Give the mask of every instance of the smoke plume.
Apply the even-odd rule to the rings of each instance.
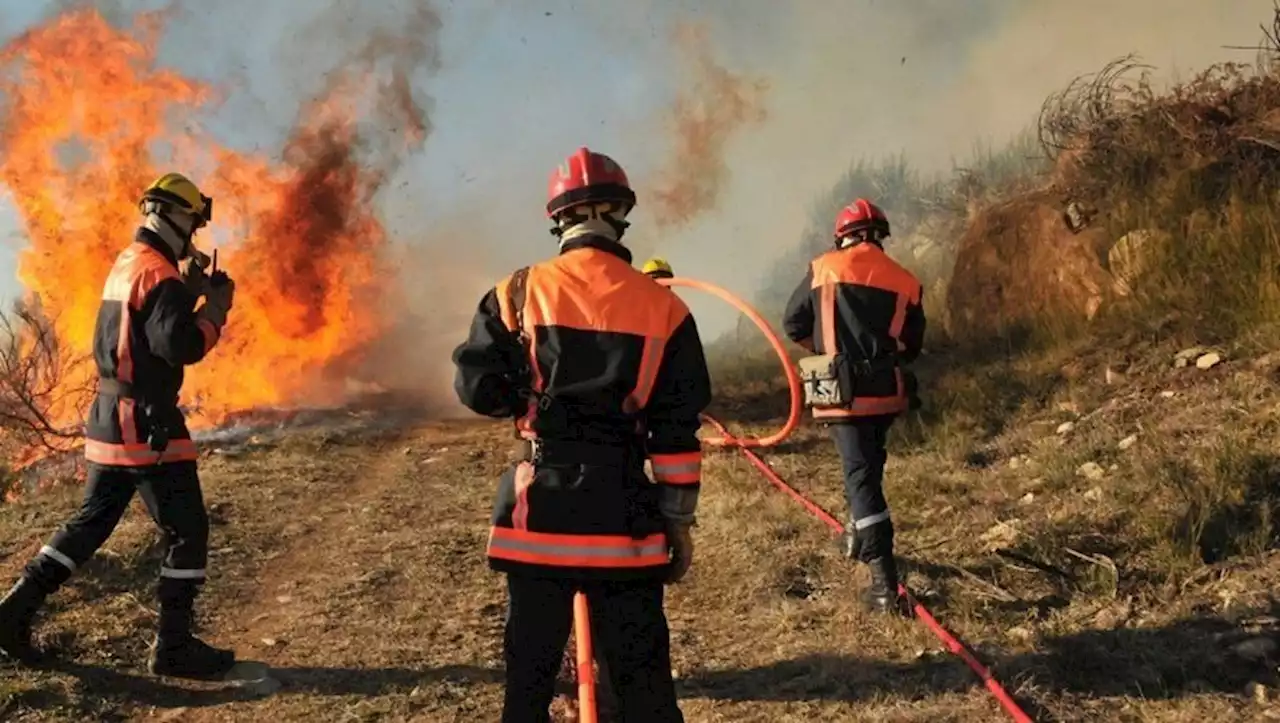
[[[666,232],[686,224],[699,215],[714,208],[723,195],[732,176],[725,156],[729,142],[739,130],[763,123],[768,115],[765,105],[768,83],[765,79],[748,77],[730,71],[713,57],[706,27],[686,23],[676,26],[675,47],[680,59],[676,72],[683,83],[669,110],[666,132],[671,139],[671,147],[655,177],[648,179],[643,191],[646,202],[653,205],[652,215],[658,232]]]

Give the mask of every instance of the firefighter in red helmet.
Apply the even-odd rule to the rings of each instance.
[[[622,168],[610,157],[581,147],[550,175],[547,209],[560,250],[556,257],[513,272],[482,297],[467,339],[454,350],[455,389],[461,401],[478,414],[515,420],[515,434],[523,440],[523,458],[502,476],[492,514],[488,550],[489,566],[507,575],[509,602],[505,636],[506,687],[502,722],[533,723],[548,721],[556,676],[572,625],[572,599],[578,590],[587,594],[597,646],[623,721],[682,722],[671,673],[669,634],[663,606],[664,584],[681,580],[692,562],[692,537],[701,476],[699,416],[711,400],[709,375],[697,327],[681,299],[633,267],[631,251],[621,242],[637,199]],[[653,481],[645,474],[645,461],[651,462]]]
[[[922,347],[925,324],[919,279],[884,253],[883,243],[890,233],[890,223],[881,208],[860,197],[839,211],[835,221],[833,249],[816,258],[789,300],[783,323],[786,336],[816,355],[800,362],[813,372],[805,377],[827,382],[811,395],[806,381],[806,397],[815,419],[828,426],[842,461],[846,497],[850,514],[842,544],[845,555],[868,564],[872,581],[862,598],[871,610],[907,612],[898,595],[898,574],[893,554],[893,525],[882,487],[887,434],[896,417],[914,404],[914,376],[902,366],[916,360]]]

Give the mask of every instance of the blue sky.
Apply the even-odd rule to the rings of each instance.
[[[579,144],[614,154],[639,184],[664,161],[672,143],[661,117],[684,80],[667,32],[676,20],[701,20],[710,25],[713,54],[734,72],[762,76],[770,82],[766,123],[735,135],[726,154],[733,174],[718,208],[687,228],[658,239],[650,228],[643,194],[634,217],[634,243],[668,257],[679,271],[749,294],[808,223],[809,206],[853,159],[905,152],[922,167],[945,168],[980,138],[999,143],[1032,121],[1045,95],[1120,54],[1135,51],[1163,69],[1194,68],[1221,59],[1252,60],[1223,50],[1221,44],[1256,42],[1258,22],[1269,20],[1271,1],[1115,0],[898,0],[594,0],[459,0],[436,3],[443,18],[440,72],[415,75],[415,87],[431,99],[434,130],[423,151],[407,161],[378,202],[394,235],[443,259],[467,257],[480,285],[555,250],[542,211],[546,174]],[[357,14],[332,23],[334,3],[299,0],[223,0],[185,5],[169,24],[160,49],[160,63],[214,82],[242,81],[207,124],[230,146],[276,154],[301,101],[317,91],[334,60],[378,26],[394,27],[410,0],[346,3]],[[66,3],[37,0],[0,0],[0,32],[8,39]],[[0,245],[0,296],[14,294],[15,241]],[[117,0],[99,3],[113,18],[162,5],[153,1]],[[732,322],[732,314],[699,299],[694,310],[712,326]],[[11,210],[0,203],[0,237],[13,238],[21,230]],[[331,19],[320,33],[312,22],[323,15]]]

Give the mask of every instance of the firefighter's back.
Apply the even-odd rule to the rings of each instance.
[[[531,422],[539,439],[573,439],[608,444],[629,444],[636,433],[636,415],[647,402],[655,378],[659,371],[666,342],[689,311],[681,299],[631,266],[625,259],[607,251],[587,247],[572,250],[530,268],[526,284],[525,324],[534,334],[536,353],[535,385],[553,400],[556,407]]]
[[[622,578],[662,576],[668,561],[663,519],[658,504],[658,489],[645,476],[645,409],[661,368],[668,339],[688,316],[687,306],[673,294],[639,272],[615,252],[586,245],[568,250],[548,261],[530,266],[525,277],[521,320],[511,311],[520,294],[509,294],[511,278],[499,285],[499,296],[509,329],[520,323],[532,341],[532,388],[547,404],[532,406],[517,422],[518,431],[529,441],[529,457],[504,479],[495,502],[489,552],[491,565],[501,570],[535,567],[541,574]]]
[[[495,501],[487,553],[491,567],[508,573],[509,607],[503,648],[507,675],[502,720],[546,720],[576,594],[586,595],[617,698],[629,719],[661,723],[682,722],[670,669],[670,638],[663,608],[663,583],[677,581],[689,567],[693,550],[688,528],[693,525],[700,479],[699,413],[710,402],[710,382],[696,326],[682,301],[631,266],[632,252],[620,242],[636,199],[624,171],[611,157],[581,147],[549,176],[547,211],[560,251],[553,259],[515,272],[482,297],[466,341],[454,350],[458,397],[472,410],[491,417],[516,417],[516,432],[527,441],[525,454],[501,479]],[[645,459],[652,461],[654,480],[646,478]]]
[[[920,283],[913,274],[874,244],[861,244],[852,248],[829,251],[814,262],[814,286],[820,288],[826,284],[834,285],[835,323],[837,336],[846,343],[841,345],[842,350],[864,349],[872,356],[893,350],[893,345],[885,345],[884,341],[896,341],[901,332],[903,310],[908,300],[913,300]]]

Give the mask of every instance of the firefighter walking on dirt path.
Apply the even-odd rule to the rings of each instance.
[[[843,554],[868,565],[872,581],[862,600],[873,611],[907,613],[898,594],[898,573],[893,553],[894,528],[883,488],[887,433],[897,416],[916,404],[915,376],[902,366],[913,362],[920,354],[926,322],[921,302],[922,288],[917,278],[887,255],[882,247],[891,230],[884,211],[861,197],[838,212],[834,230],[834,248],[815,259],[789,300],[783,322],[785,333],[793,341],[818,355],[837,355],[834,364],[847,387],[847,403],[813,409],[814,418],[828,426],[842,461],[846,498],[850,514],[842,542]]]
[[[146,188],[139,203],[143,219],[132,243],[119,254],[105,282],[92,346],[100,383],[86,422],[86,488],[82,507],[28,563],[21,578],[0,604],[0,651],[22,663],[36,664],[46,656],[31,644],[32,622],[42,603],[90,559],[113,532],[137,490],[166,539],[167,553],[160,569],[157,595],[160,605],[158,633],[151,650],[149,669],[156,675],[201,679],[222,677],[235,665],[234,652],[213,648],[193,636],[194,601],[205,579],[209,525],[197,471],[197,450],[177,404],[186,366],[201,361],[218,341],[232,305],[235,284],[223,273],[204,274],[205,256],[193,247],[192,235],[212,219],[212,201],[183,175],[169,172]],[[206,303],[195,311],[200,296]]]
[[[487,549],[491,568],[507,574],[509,600],[504,643],[506,676],[503,723],[545,723],[572,623],[574,593],[582,590],[588,597],[598,655],[603,659],[623,722],[682,723],[671,670],[669,631],[664,609],[664,584],[680,581],[692,563],[692,536],[701,478],[700,415],[711,400],[710,380],[697,327],[683,300],[633,267],[631,251],[620,242],[636,199],[624,171],[609,157],[581,147],[550,176],[547,210],[560,250],[556,257],[513,272],[482,298],[467,339],[454,351],[457,396],[474,412],[496,418],[514,417],[523,457],[500,478]],[[645,474],[646,458],[652,464],[653,482]]]

